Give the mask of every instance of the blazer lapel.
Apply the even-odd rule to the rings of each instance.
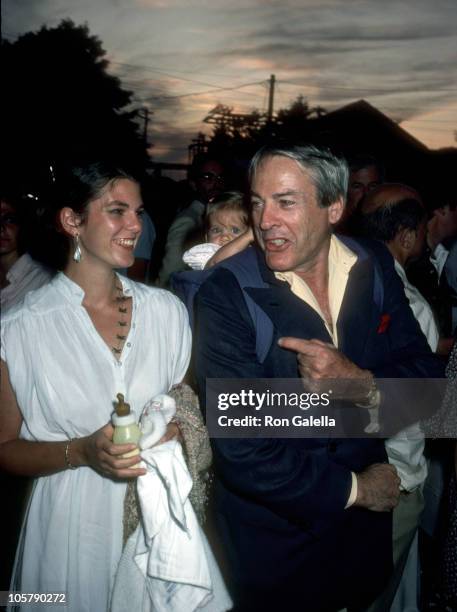
[[[272,271],[266,265],[262,254],[258,252],[258,264],[261,275],[267,286],[262,288],[245,287],[245,290],[271,320],[279,336],[290,336],[308,339],[319,339],[326,342],[333,342],[321,318],[314,309],[292,293],[287,282],[277,279]]]
[[[373,296],[373,263],[368,259],[356,263],[350,271],[337,323],[339,349],[349,358],[356,362],[360,361],[365,352],[374,309],[374,305],[371,299],[367,304],[367,296]]]
[[[266,288],[244,288],[258,305],[270,318],[278,334],[282,336],[292,336],[307,339],[319,339],[325,342],[333,342],[321,318],[314,309],[292,293],[287,283],[277,279],[272,271],[267,267],[262,252],[257,252],[258,263],[261,276],[266,284]],[[367,340],[372,323],[374,310],[372,301],[367,303],[366,295],[373,296],[373,262],[367,258],[357,262],[350,271],[337,323],[339,348],[347,357],[357,362],[365,352]]]

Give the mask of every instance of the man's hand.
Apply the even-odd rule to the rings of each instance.
[[[291,337],[284,337],[277,340],[280,347],[297,352],[298,370],[306,386],[312,389],[316,388],[316,383],[322,383],[329,379],[342,381],[341,393],[333,394],[334,398],[349,399],[355,401],[362,401],[366,398],[372,387],[373,379],[371,372],[361,369],[331,344],[315,339],[307,340]],[[349,380],[354,381],[349,388],[345,383]]]
[[[372,464],[362,472],[357,474],[357,496],[354,505],[366,508],[373,511],[379,512],[390,511],[398,504],[400,493],[400,479],[394,466],[389,464]]]

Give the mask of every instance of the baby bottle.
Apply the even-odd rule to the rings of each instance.
[[[141,436],[141,432],[135,418],[135,416],[130,410],[130,405],[124,401],[124,397],[122,393],[117,393],[118,402],[114,402],[115,411],[113,413],[112,418],[112,422],[114,426],[113,443],[116,444],[137,444]],[[120,456],[123,458],[131,457],[139,454],[139,447]],[[140,464],[135,464],[132,468],[140,467]]]

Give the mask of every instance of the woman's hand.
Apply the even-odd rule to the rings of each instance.
[[[82,438],[78,438],[71,442],[70,453],[70,460],[73,465],[87,465],[102,475],[108,477],[121,480],[126,479],[131,479],[146,474],[145,468],[133,468],[141,459],[139,455],[126,458],[121,458],[122,455],[138,448],[135,444],[127,444],[117,445],[112,442],[114,430],[113,426],[109,423],[89,436]]]

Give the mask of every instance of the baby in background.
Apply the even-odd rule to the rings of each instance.
[[[213,202],[209,205],[205,219],[205,243],[196,245],[185,252],[183,256],[183,261],[194,270],[203,270],[242,250],[252,242],[253,238],[252,230],[249,225],[248,211],[244,201],[244,195],[239,192],[234,191],[223,193]]]

